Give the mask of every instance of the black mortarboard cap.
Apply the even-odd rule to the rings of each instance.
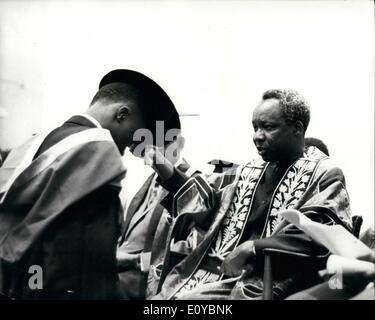
[[[117,69],[112,71],[111,71],[104,76],[100,82],[99,89],[104,86],[111,83],[124,83],[135,86],[143,95],[145,102],[145,115],[147,126],[156,137],[156,121],[164,121],[164,129],[166,133],[170,129],[181,129],[179,115],[172,101],[163,89],[154,81],[140,72],[126,69]],[[159,144],[154,138],[155,145]]]

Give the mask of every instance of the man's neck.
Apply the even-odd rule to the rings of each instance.
[[[94,119],[95,119],[96,122],[100,124],[100,127],[105,128],[109,127],[108,126],[107,120],[106,122],[104,116],[101,112],[97,111],[92,108],[90,108],[84,112],[83,115],[85,115]]]
[[[295,161],[303,156],[303,150],[299,150],[299,151],[292,154],[287,157],[279,159],[278,161],[275,161],[277,166],[280,168],[284,168],[288,167],[294,163]]]
[[[86,113],[81,114],[79,115],[87,119],[95,125],[96,127],[101,128],[102,128],[102,127],[99,121],[94,117]]]

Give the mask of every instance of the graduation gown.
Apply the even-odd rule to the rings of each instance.
[[[122,208],[118,195],[121,188],[120,182],[125,172],[120,154],[108,130],[99,128],[87,118],[80,116],[74,116],[58,128],[49,133],[36,136],[20,147],[12,151],[0,170],[0,292],[13,298],[30,299],[101,299],[117,297],[116,245],[119,234],[119,222],[122,215]],[[30,266],[40,266],[43,272],[42,288],[30,287]]]

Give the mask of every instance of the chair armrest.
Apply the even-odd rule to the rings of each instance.
[[[276,254],[286,255],[288,256],[309,259],[314,257],[307,254],[298,253],[284,250],[268,248],[263,249],[264,261],[263,284],[264,285],[263,290],[263,300],[273,300],[273,281],[272,260],[272,256]]]

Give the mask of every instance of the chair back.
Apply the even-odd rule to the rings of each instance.
[[[352,230],[353,235],[357,238],[359,238],[360,234],[361,227],[363,222],[363,220],[362,216],[356,215],[357,216],[353,216],[352,218],[353,232]]]

